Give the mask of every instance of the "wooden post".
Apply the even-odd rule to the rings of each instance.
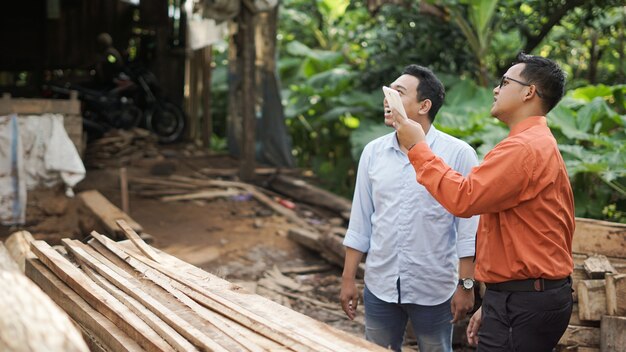
[[[605,278],[606,286],[607,314],[611,315],[626,316],[626,274],[607,274]]]
[[[211,107],[212,103],[211,98],[211,84],[212,62],[212,46],[209,45],[203,49],[202,83],[202,102],[203,112],[202,135],[202,141],[205,148],[209,148],[211,144],[211,138],[213,131],[213,125],[211,113]]]
[[[601,321],[600,338],[600,351],[606,352],[623,350],[626,345],[626,317],[608,316],[603,316]]]
[[[239,18],[238,47],[242,64],[240,65],[242,85],[241,86],[242,98],[239,103],[242,107],[242,137],[240,154],[239,175],[242,180],[246,181],[252,179],[254,175],[256,138],[255,134],[256,122],[255,110],[256,112],[255,76],[255,14],[246,6],[242,6]]]
[[[122,210],[124,213],[129,214],[129,201],[128,190],[127,171],[126,167],[122,167],[121,169],[120,167],[120,186],[121,200]]]

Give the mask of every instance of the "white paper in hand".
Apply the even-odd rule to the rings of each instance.
[[[404,118],[408,118],[407,117],[399,92],[395,90],[384,85],[382,88],[389,107],[396,109]]]

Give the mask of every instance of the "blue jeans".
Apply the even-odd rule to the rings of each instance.
[[[453,318],[450,306],[451,298],[441,304],[434,306],[426,306],[414,304],[401,304],[384,302],[371,293],[366,285],[364,292],[365,326],[366,339],[386,348],[390,348],[395,351],[400,351],[407,323],[410,317],[420,352],[452,352],[452,331],[453,327],[450,322]]]

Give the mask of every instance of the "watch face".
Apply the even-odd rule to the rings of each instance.
[[[469,290],[469,289],[473,288],[473,281],[470,279],[466,279],[464,280],[463,281],[463,286],[464,288]]]

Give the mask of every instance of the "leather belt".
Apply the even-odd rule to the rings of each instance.
[[[515,280],[498,283],[485,283],[487,289],[497,291],[520,292],[540,292],[561,287],[570,281],[570,277],[566,277],[568,278],[553,280],[540,278],[536,279]]]

